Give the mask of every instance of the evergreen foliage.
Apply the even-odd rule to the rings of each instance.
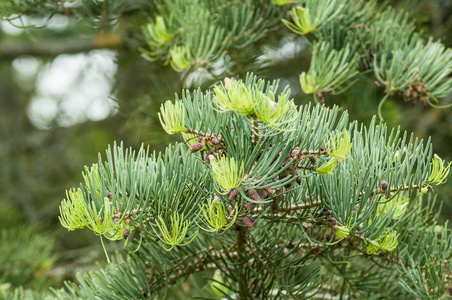
[[[446,180],[450,167],[437,156],[432,158],[432,148],[429,141],[424,142],[397,130],[388,131],[385,125],[374,120],[367,127],[348,121],[348,115],[319,105],[298,107],[291,105],[286,113],[260,118],[261,101],[267,101],[273,113],[282,103],[272,101],[279,98],[285,103],[290,92],[287,88],[281,95],[276,95],[277,82],[269,83],[250,75],[245,82],[227,79],[212,92],[187,91],[173,104],[165,102],[161,120],[168,132],[183,132],[194,135],[199,147],[180,144],[169,146],[164,153],[150,153],[144,147],[137,152],[115,144],[107,150],[106,156],[84,172],[85,184],[76,192],[70,192],[60,208],[62,224],[70,230],[86,227],[109,239],[130,239],[130,232],[136,231],[135,237],[127,247],[131,250],[126,261],[111,265],[104,270],[79,277],[80,285],[68,284],[66,291],[56,291],[58,299],[97,298],[109,299],[153,297],[160,290],[188,275],[206,269],[219,269],[221,278],[217,289],[227,297],[264,298],[307,298],[341,294],[353,298],[388,298],[389,292],[399,298],[436,298],[442,295],[451,270],[447,261],[451,253],[451,236],[447,227],[436,224],[436,216],[432,210],[434,198],[427,189]],[[248,100],[238,101],[226,95],[253,96]],[[267,124],[283,124],[276,128]]]
[[[143,43],[138,50],[146,60],[166,64],[185,75],[200,68],[214,74],[234,76],[230,56],[258,43],[270,33],[277,34],[287,29],[304,37],[312,54],[310,68],[298,76],[303,93],[314,95],[314,100],[324,102],[324,95],[344,93],[359,80],[370,78],[385,91],[379,106],[380,121],[375,118],[367,125],[349,121],[348,113],[319,104],[295,106],[289,87],[280,89],[278,81],[268,82],[249,73],[245,80],[226,77],[208,90],[186,90],[161,106],[158,116],[166,133],[179,135],[184,142],[168,146],[164,152],[153,152],[145,145],[137,151],[115,143],[91,167],[85,167],[79,187],[68,190],[60,206],[60,223],[69,230],[88,228],[103,240],[125,240],[126,255],[114,257],[107,266],[77,277],[77,283],[67,281],[64,288],[45,293],[16,289],[9,297],[15,299],[135,299],[168,298],[170,287],[195,274],[204,274],[210,283],[199,296],[204,299],[221,297],[225,299],[414,299],[446,298],[452,274],[450,263],[452,240],[447,224],[438,224],[433,187],[446,182],[451,166],[434,153],[430,141],[423,141],[406,132],[391,130],[382,122],[381,109],[386,100],[397,95],[405,100],[438,107],[439,100],[452,92],[452,52],[439,41],[425,40],[408,17],[375,0],[221,1],[183,0],[172,1],[162,0],[145,6],[152,12],[147,24],[142,25]],[[106,32],[117,26],[121,16],[137,9],[127,1],[80,1],[70,6],[71,1],[8,1],[0,4],[0,16],[12,20],[21,16],[39,14],[48,16],[68,10],[100,32]],[[19,234],[41,250],[42,257],[18,261],[32,264],[39,272],[53,262],[46,260],[53,240],[35,239],[26,231]],[[14,252],[17,247],[7,247],[9,259],[15,255],[30,258],[25,251]],[[11,240],[15,232],[2,232],[2,239]],[[17,274],[7,274],[9,281]]]

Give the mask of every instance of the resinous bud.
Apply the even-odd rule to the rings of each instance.
[[[189,153],[193,153],[198,151],[202,149],[204,146],[204,144],[198,142],[196,143],[195,143],[191,146],[190,147],[188,151]]]
[[[249,216],[246,216],[242,218],[243,223],[248,227],[251,228],[256,227],[256,224],[254,218],[253,218]]]
[[[388,184],[386,180],[382,180],[380,183],[380,188],[382,193],[383,191],[384,195],[387,191],[388,189]]]

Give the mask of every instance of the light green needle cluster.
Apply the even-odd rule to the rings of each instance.
[[[316,172],[320,174],[333,174],[337,165],[338,165],[338,158],[334,157],[331,157],[327,162],[323,164],[319,167],[315,169]]]
[[[335,157],[339,159],[344,159],[350,151],[352,147],[352,144],[350,140],[350,135],[347,130],[342,133],[334,132],[330,138],[327,144],[328,151],[330,156]]]
[[[170,100],[161,105],[160,111],[161,111],[158,115],[163,128],[168,134],[172,134],[180,132],[184,132],[186,130],[185,125],[185,112],[184,107],[182,101],[177,101],[173,104]]]
[[[326,24],[340,13],[344,7],[343,4],[339,4],[337,0],[304,0],[302,8],[301,6],[293,7],[290,13],[293,23],[283,19],[282,21],[289,29],[298,34],[305,35],[314,31],[320,26]],[[277,2],[288,2],[283,0]],[[281,5],[281,4],[275,3]]]
[[[108,198],[104,198],[103,206],[99,209],[93,201],[87,202],[81,189],[66,191],[67,199],[62,201],[60,208],[60,214],[59,218],[61,225],[71,231],[87,227],[96,233],[96,235],[103,235],[109,239],[114,240],[120,239],[121,235],[117,234],[122,222],[116,222],[113,220],[114,210]]]
[[[152,228],[155,233],[160,239],[164,243],[171,246],[170,248],[165,248],[165,250],[170,251],[175,246],[184,246],[192,242],[197,235],[199,231],[197,230],[193,235],[188,237],[188,241],[184,243],[183,242],[186,237],[189,227],[189,221],[184,221],[183,215],[176,212],[170,216],[170,225],[168,226],[161,216],[158,216],[158,219],[156,220],[156,224],[159,230],[159,234],[152,226]]]
[[[233,111],[245,116],[254,117],[262,121],[270,127],[277,128],[285,124],[292,122],[295,118],[294,112],[295,112],[293,101],[289,97],[287,93],[280,94],[278,97],[278,102],[275,102],[275,95],[272,91],[266,93],[261,90],[259,84],[251,87],[246,85],[244,82],[233,79],[225,79],[225,86],[219,86],[214,89],[215,95],[215,101],[217,106],[220,111]]]
[[[162,16],[157,16],[154,24],[151,23],[147,25],[147,30],[149,34],[149,35],[157,44],[162,45],[166,44],[168,41],[172,39],[174,35],[168,32],[164,20]]]
[[[347,238],[350,234],[350,229],[348,227],[344,226],[335,226],[335,233],[338,238],[342,239]]]
[[[215,96],[215,100],[217,105],[220,110],[225,111],[234,111],[242,115],[249,116],[255,114],[255,103],[254,96],[251,90],[241,81],[231,79],[228,81],[226,81],[226,85],[219,87],[218,86],[214,88]]]
[[[89,188],[91,184],[90,182],[92,181],[92,184],[97,187],[101,186],[101,181],[99,173],[98,164],[94,163],[90,168],[87,166],[84,167],[85,171],[82,172],[82,176],[83,176],[86,187]],[[97,190],[95,194],[100,195],[100,191]]]
[[[209,232],[219,232],[224,231],[230,228],[235,222],[238,215],[237,207],[234,208],[235,214],[229,223],[226,217],[223,206],[217,197],[215,200],[208,199],[207,204],[201,204],[200,208],[204,218],[201,218],[202,223],[207,227],[198,226],[203,230]]]
[[[428,179],[428,183],[437,185],[445,183],[447,181],[447,177],[449,173],[452,162],[446,165],[444,161],[439,156],[435,154],[432,161],[430,174]]]
[[[390,230],[392,231],[389,231],[385,234],[382,242],[374,241],[369,242],[369,243],[366,248],[367,250],[367,254],[378,254],[383,251],[393,252],[397,248],[398,242],[398,238],[399,234],[394,230]]]
[[[242,166],[233,158],[226,158],[228,157],[217,160],[213,159],[211,160],[212,172],[215,179],[224,192],[225,193],[240,186],[242,182],[244,175],[244,170]]]
[[[194,61],[189,50],[184,46],[174,46],[174,47],[170,49],[169,54],[171,57],[170,63],[173,69],[178,72],[181,72],[186,69],[190,67],[194,62]]]
[[[381,218],[389,212],[391,211],[393,220],[398,220],[402,218],[405,214],[409,203],[409,198],[401,199],[403,198],[398,195],[395,197],[390,202],[384,203],[380,203],[377,207],[376,216]]]
[[[293,104],[286,95],[279,95],[277,103],[273,101],[266,96],[262,94],[261,98],[256,101],[255,109],[256,113],[256,117],[261,120],[269,126],[273,128],[278,128],[278,127],[291,122],[295,119],[295,114],[290,115],[291,109],[293,106]],[[296,110],[292,110],[293,113]]]
[[[298,34],[303,35],[307,34],[315,30],[319,25],[319,19],[316,19],[314,23],[312,23],[310,12],[309,8],[293,7],[290,13],[292,19],[294,23],[288,21],[283,19],[282,21],[289,29]]]

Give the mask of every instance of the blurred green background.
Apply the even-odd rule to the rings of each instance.
[[[79,186],[82,179],[81,172],[85,166],[96,162],[99,156],[113,141],[124,141],[125,145],[137,148],[143,143],[159,151],[178,138],[165,134],[158,121],[157,114],[160,104],[185,88],[207,88],[226,75],[222,72],[210,73],[200,70],[194,72],[178,73],[158,62],[151,63],[141,58],[138,48],[145,46],[139,28],[148,21],[153,8],[147,1],[125,1],[130,3],[119,17],[104,23],[82,12],[41,16],[37,10],[21,20],[0,21],[0,285],[0,293],[21,286],[38,290],[61,286],[63,280],[74,280],[74,274],[96,268],[94,261],[106,261],[99,240],[89,230],[69,233],[58,224],[58,207],[68,188]],[[230,53],[231,71],[243,78],[249,70],[261,77],[280,80],[280,86],[290,85],[296,104],[305,104],[313,99],[303,95],[298,80],[299,74],[309,68],[310,54],[302,38],[283,28],[247,50]],[[385,104],[383,113],[390,127],[400,126],[402,130],[413,131],[418,138],[432,138],[435,153],[448,161],[452,161],[452,109],[439,110],[411,104],[397,98]],[[389,1],[392,5],[409,12],[416,21],[418,29],[452,47],[452,2],[447,0]],[[368,124],[377,110],[378,101],[384,96],[373,82],[362,80],[343,95],[326,97],[325,104],[329,106],[336,104],[349,111],[351,118]],[[452,179],[446,185],[436,188],[439,200],[444,202],[443,221],[452,216]],[[110,250],[122,248],[121,242],[107,244]],[[452,95],[442,102],[452,103]]]

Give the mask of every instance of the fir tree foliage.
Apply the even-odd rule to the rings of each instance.
[[[142,30],[149,48],[143,50],[144,57],[152,61],[160,59],[177,71],[200,68],[212,69],[212,63],[220,61],[222,65],[227,65],[225,58],[231,49],[240,49],[258,41],[268,32],[278,29],[282,22],[291,31],[304,37],[310,48],[312,55],[311,65],[308,71],[301,72],[300,84],[304,93],[313,94],[316,101],[324,102],[324,94],[338,94],[344,92],[359,79],[371,78],[377,85],[383,87],[385,95],[381,101],[378,110],[379,117],[382,118],[382,107],[386,100],[398,95],[405,101],[420,102],[425,106],[429,105],[438,108],[451,106],[438,104],[439,100],[452,93],[452,50],[446,48],[440,41],[426,40],[416,31],[413,22],[406,13],[396,11],[391,6],[378,4],[376,0],[366,1],[329,0],[261,1],[231,1],[227,3],[220,1],[164,1],[159,4],[154,17]],[[281,23],[273,21],[282,16]]]
[[[58,299],[90,298],[115,299],[124,298],[136,299],[167,295],[168,287],[188,275],[205,270],[219,270],[212,289],[229,299],[239,296],[245,298],[280,299],[342,296],[356,299],[365,298],[385,299],[389,292],[401,299],[416,297],[434,299],[445,293],[445,284],[450,282],[451,267],[448,262],[452,249],[450,230],[436,223],[437,215],[433,214],[434,198],[431,192],[424,196],[422,189],[446,181],[450,166],[433,153],[431,144],[396,130],[389,130],[375,119],[367,127],[348,121],[347,113],[317,105],[292,106],[288,89],[277,95],[278,82],[267,82],[250,75],[244,81],[227,78],[210,91],[184,91],[173,103],[162,104],[161,119],[164,128],[179,128],[188,142],[169,146],[164,153],[152,153],[143,146],[138,152],[116,144],[108,148],[105,157],[99,156],[98,163],[83,172],[85,182],[77,192],[70,191],[60,207],[62,225],[69,229],[86,227],[109,239],[124,238],[128,240],[129,256],[124,260],[115,261],[102,270],[78,276],[79,284],[67,283],[66,289],[53,291]],[[274,113],[280,105],[288,110],[284,113],[259,114],[259,108],[270,107]],[[128,235],[130,231],[136,231],[133,239]],[[232,97],[247,98],[241,102]]]
[[[303,91],[308,94],[315,94],[318,100],[323,101],[322,93],[329,93],[333,94],[342,92],[352,85],[358,74],[367,75],[371,69],[377,86],[384,87],[385,96],[380,103],[378,112],[380,117],[383,103],[390,97],[398,94],[406,101],[419,101],[426,106],[440,107],[437,103],[452,92],[452,50],[446,48],[440,41],[424,40],[419,33],[415,33],[415,26],[407,14],[396,11],[390,7],[378,6],[376,1],[335,1],[329,0],[315,1],[302,0],[289,3],[297,5],[291,8],[291,21],[283,20],[284,24],[295,33],[305,36],[311,47],[313,56],[309,72],[301,74],[300,81]],[[337,87],[342,78],[345,85],[342,89]]]
[[[269,1],[241,1],[235,0],[226,2],[217,0],[213,1],[204,1],[196,0],[184,1],[180,0],[174,1],[165,0],[157,3],[154,17],[142,30],[148,49],[142,49],[143,56],[150,61],[161,60],[166,64],[170,63],[174,70],[179,72],[189,68],[207,67],[225,56],[230,48],[242,49],[261,39],[270,31],[274,30],[280,26],[279,19],[283,16],[284,8],[279,8]]]

